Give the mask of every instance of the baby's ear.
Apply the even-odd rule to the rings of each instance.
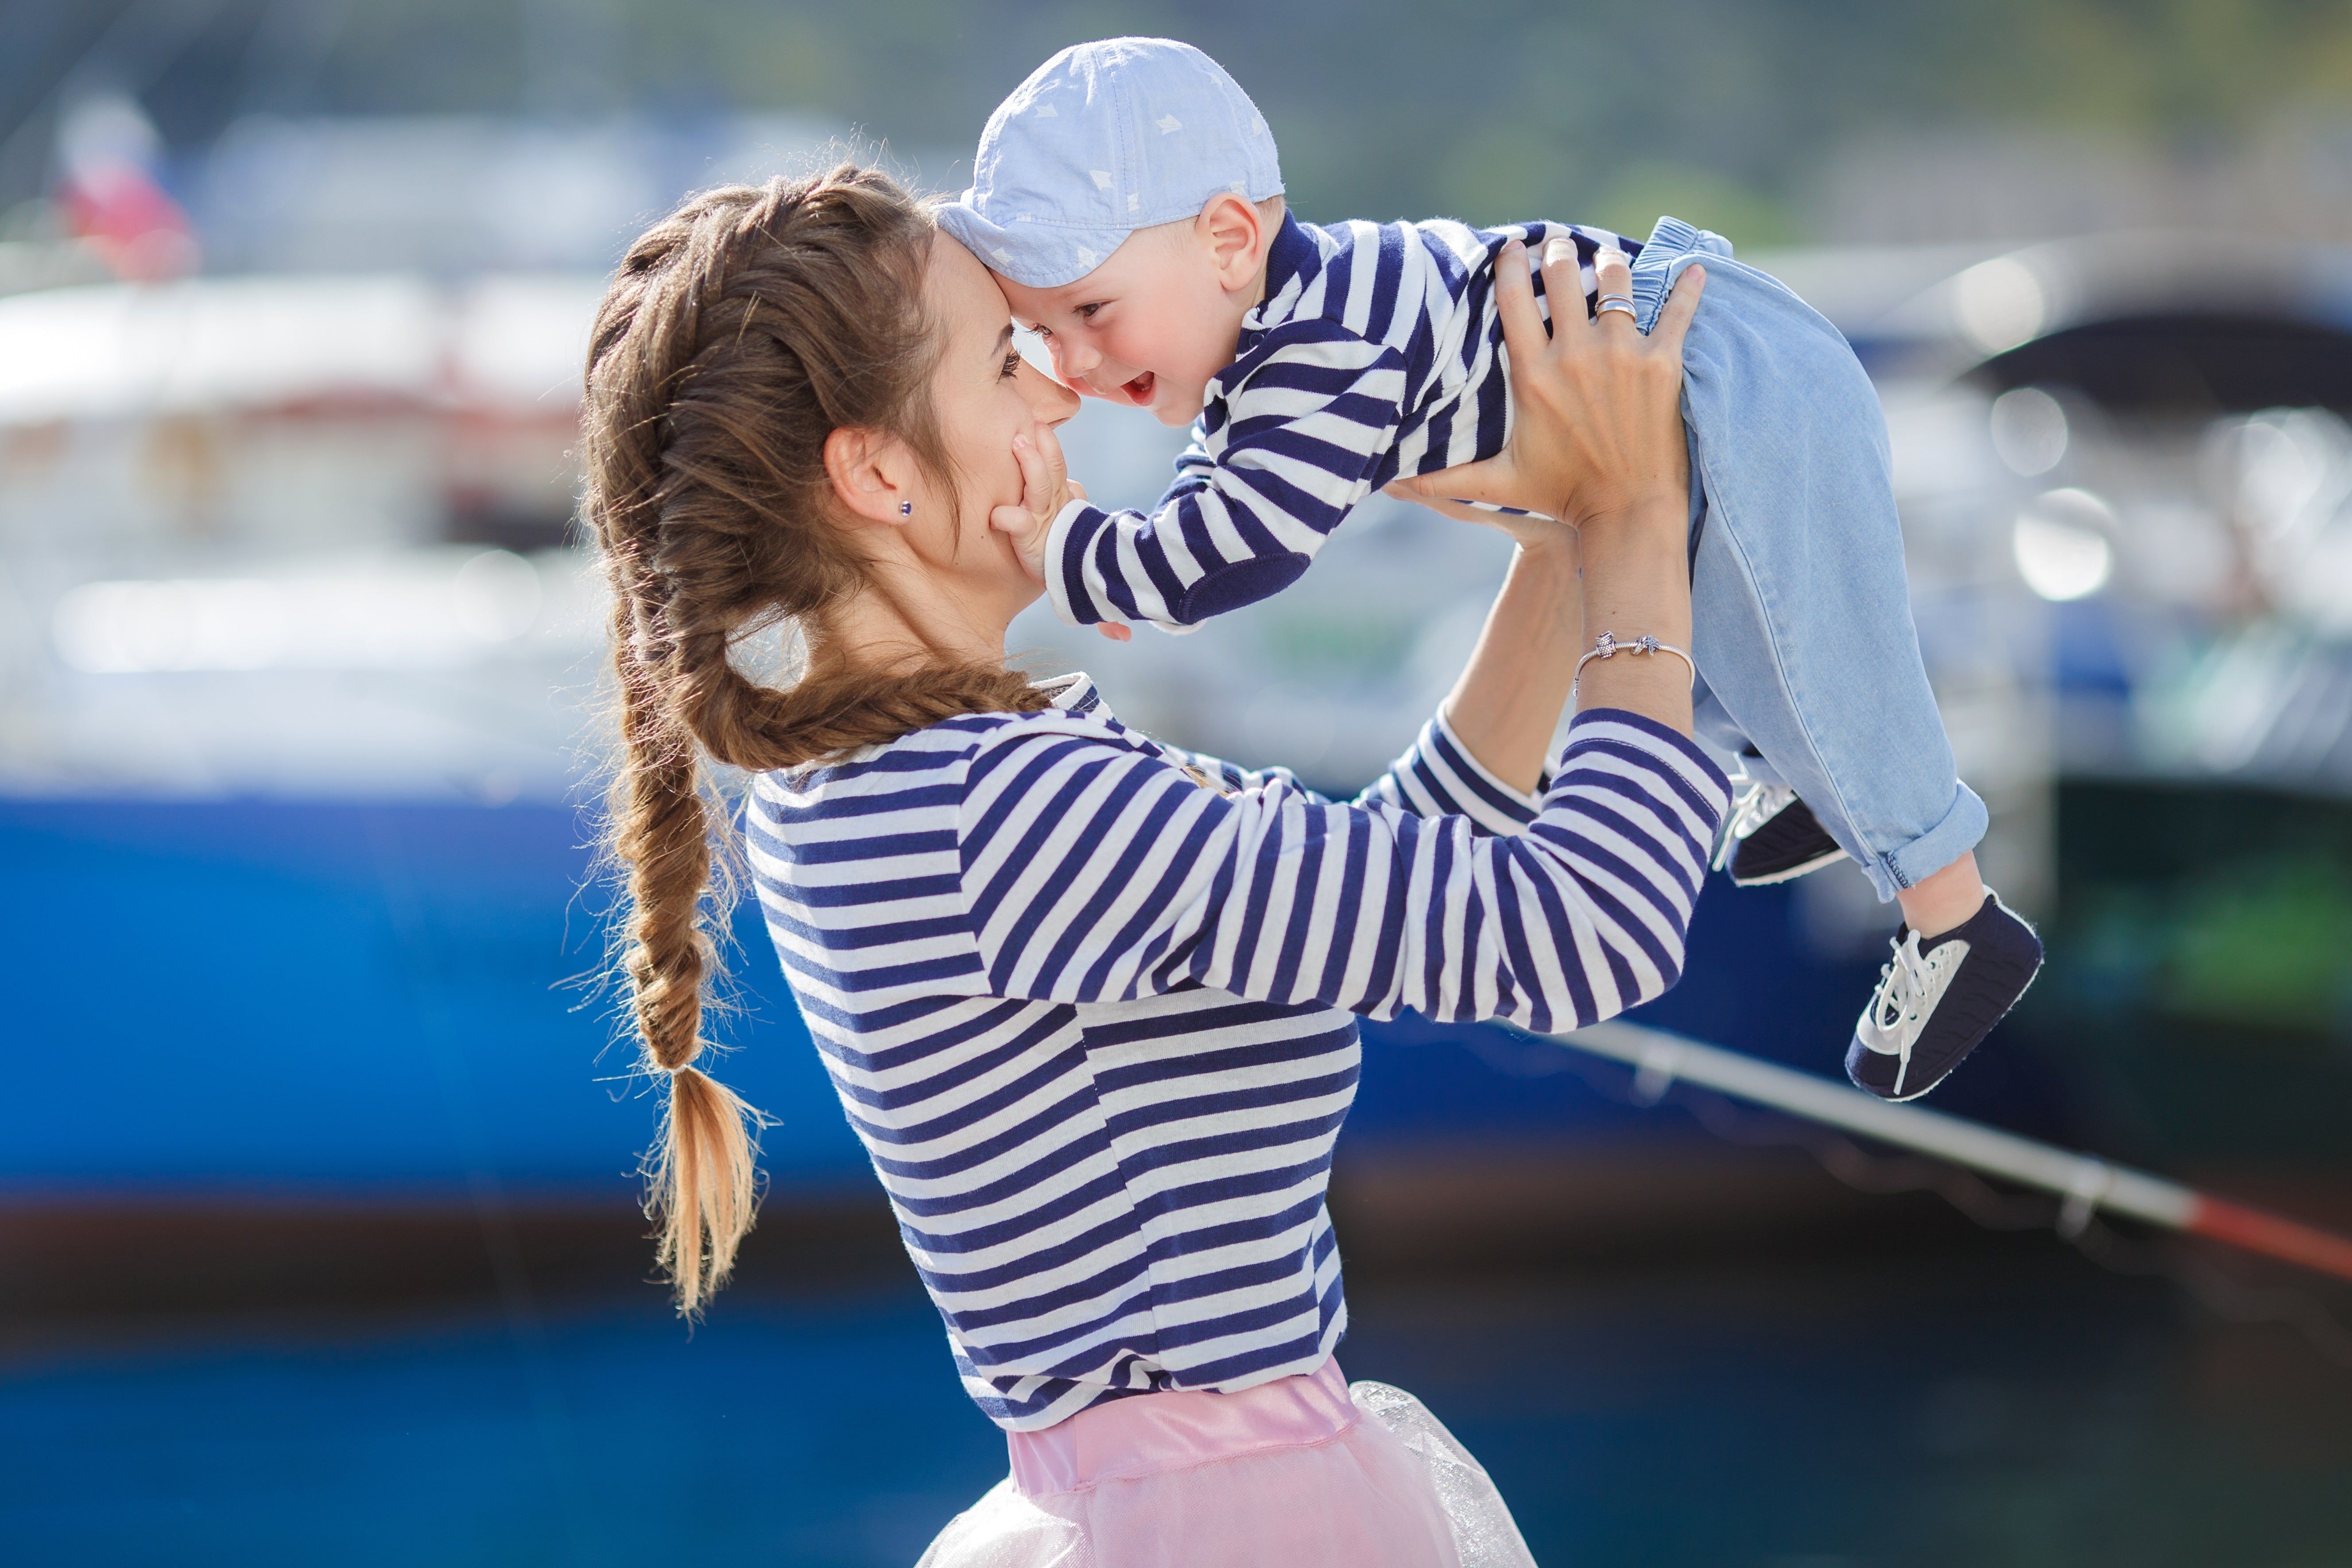
[[[1242,289],[1255,283],[1265,263],[1269,229],[1256,205],[1236,193],[1228,192],[1213,196],[1203,207],[1197,226],[1215,261],[1221,282],[1228,289]]]

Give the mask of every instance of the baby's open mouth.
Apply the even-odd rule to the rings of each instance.
[[[1155,373],[1145,372],[1122,384],[1121,391],[1130,397],[1137,406],[1147,406],[1150,405],[1156,384]]]

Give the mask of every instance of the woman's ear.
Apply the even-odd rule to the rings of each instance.
[[[827,435],[824,447],[824,467],[835,496],[851,514],[866,521],[896,527],[912,520],[917,467],[901,439],[871,429],[837,427]]]
[[[1230,191],[1211,198],[1196,223],[1214,261],[1221,286],[1230,292],[1248,289],[1255,284],[1265,264],[1268,237],[1265,219],[1255,205]]]

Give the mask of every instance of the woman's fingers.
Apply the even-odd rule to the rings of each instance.
[[[1530,363],[1544,352],[1547,341],[1544,325],[1534,298],[1531,274],[1524,246],[1517,239],[1507,242],[1495,268],[1496,300],[1507,351],[1514,364]]]
[[[1547,300],[1550,307],[1553,334],[1556,339],[1564,327],[1587,327],[1581,262],[1573,240],[1565,236],[1556,236],[1547,241],[1541,258]]]
[[[1447,502],[1486,501],[1491,504],[1525,506],[1524,486],[1508,450],[1495,458],[1398,480],[1386,487],[1388,493],[1423,503],[1453,517],[1468,517],[1467,509],[1456,511]],[[1527,364],[1534,362],[1514,351],[1514,364]]]
[[[1502,510],[1480,509],[1468,502],[1449,497],[1425,497],[1391,484],[1385,492],[1401,499],[1412,500],[1451,519],[1502,532],[1519,543],[1532,545],[1554,542],[1563,531],[1572,536],[1574,528],[1548,517],[1520,510]],[[1459,468],[1432,477],[1445,484],[1445,473],[1459,474]]]
[[[1385,487],[1383,492],[1392,498],[1415,502],[1453,519],[1491,527],[1503,513],[1479,510],[1465,501],[1455,498],[1452,481],[1465,469],[1453,468],[1428,476],[1432,490],[1443,493],[1427,493],[1417,488],[1415,480],[1397,480]]]
[[[1630,261],[1623,252],[1612,247],[1597,251],[1594,263],[1597,300],[1607,301],[1613,296],[1630,299],[1632,295]],[[1596,314],[1594,324],[1600,330],[1629,335],[1637,334],[1635,317],[1622,308],[1612,307]]]
[[[1704,268],[1694,264],[1684,270],[1649,334],[1654,345],[1680,363],[1683,339],[1694,317],[1706,280]]]

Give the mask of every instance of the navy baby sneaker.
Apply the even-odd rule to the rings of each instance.
[[[1927,1094],[1965,1058],[2023,994],[2041,966],[2043,947],[2031,927],[1989,891],[1978,912],[1965,923],[1926,944],[1907,927],[1898,931],[1871,1004],[1860,1019],[1845,1061],[1853,1083],[1888,1100],[1907,1100]]]
[[[1762,886],[1791,879],[1845,858],[1845,851],[1831,837],[1803,801],[1786,786],[1751,783],[1736,805],[1715,863],[1719,869],[1727,859],[1734,884],[1745,887]]]

